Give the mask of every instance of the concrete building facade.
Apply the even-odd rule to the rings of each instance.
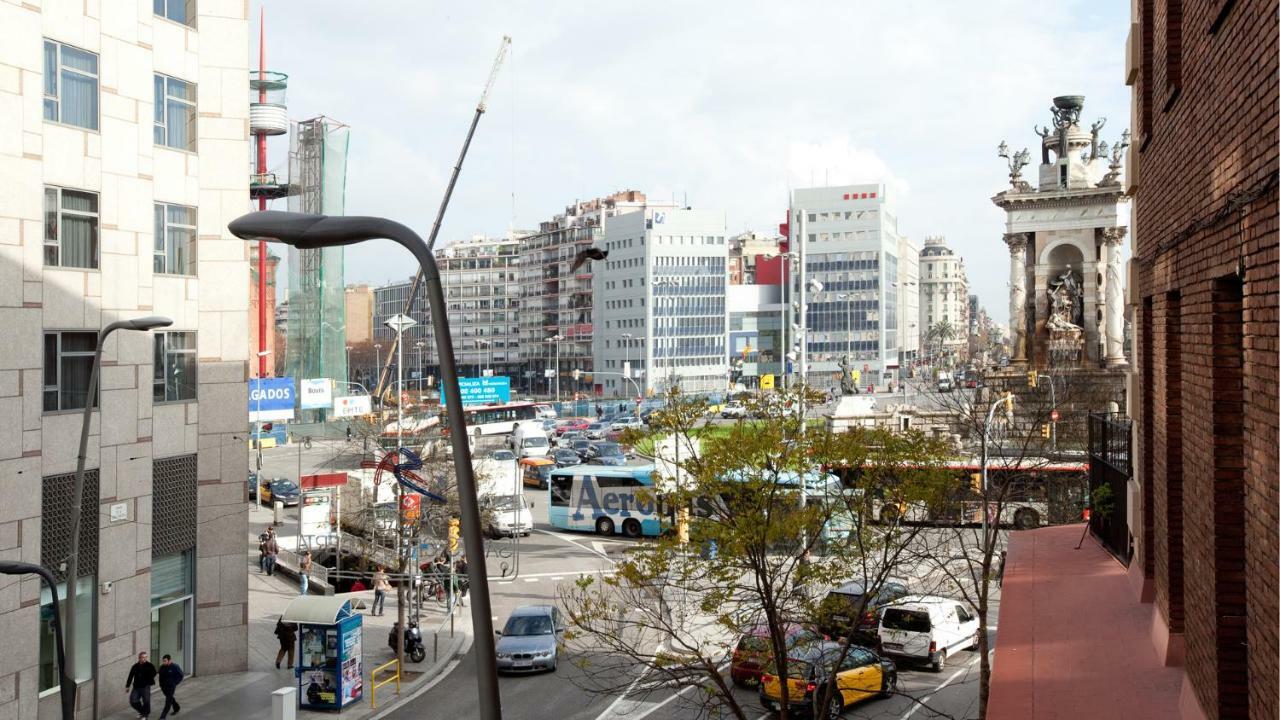
[[[943,236],[927,236],[919,259],[919,325],[932,354],[955,355],[967,346],[968,322],[968,285],[963,258],[948,247]]]
[[[284,334],[277,326],[275,320],[277,313],[277,272],[280,258],[268,252],[265,260],[266,274],[266,315],[265,350],[269,353],[267,367],[275,368],[275,359],[283,353],[283,348],[278,347],[277,339],[283,339]],[[249,327],[250,331],[249,346],[255,353],[260,346],[259,341],[258,311],[260,301],[257,273],[257,257],[258,247],[256,243],[250,243],[250,272]],[[250,365],[251,377],[258,377],[258,363],[253,361]],[[268,376],[275,373],[268,372]]]
[[[633,393],[635,388],[621,375],[628,362],[640,391],[658,393],[677,383],[686,392],[700,393],[726,390],[728,382],[726,346],[727,324],[726,299],[728,244],[723,211],[651,207],[610,217],[604,227],[600,246],[609,252],[607,260],[595,261],[592,289],[598,304],[595,309],[594,378],[597,391],[608,395]]]
[[[89,441],[81,542],[77,650],[69,662],[79,682],[82,717],[103,716],[127,705],[122,681],[139,651],[171,654],[197,675],[243,670],[247,662],[246,506],[249,250],[225,228],[246,209],[248,194],[248,28],[245,4],[200,3],[198,16],[187,16],[195,3],[153,3],[0,2],[0,254],[0,417],[0,545],[7,557],[42,564],[60,575],[70,544],[69,504],[83,407],[96,402]],[[23,577],[0,592],[0,622],[7,647],[0,660],[0,717],[55,717],[59,700],[49,618],[52,596],[37,579]],[[119,330],[106,342],[98,397],[88,398],[87,385],[96,333],[112,321],[154,314],[172,317],[172,326],[156,334]]]
[[[345,291],[345,324],[347,345],[363,344],[372,342],[373,336],[374,296],[373,289],[367,284],[348,285]]]

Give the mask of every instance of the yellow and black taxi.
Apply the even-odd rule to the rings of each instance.
[[[848,707],[868,699],[891,695],[897,687],[897,669],[894,663],[861,646],[848,647],[836,642],[823,641],[796,647],[788,658],[786,683],[789,707],[816,717],[837,718]],[[774,668],[762,674],[759,689],[760,700],[766,709],[773,711],[780,709],[783,681]]]

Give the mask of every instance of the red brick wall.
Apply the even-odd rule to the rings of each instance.
[[[1151,376],[1151,428],[1155,446],[1161,451],[1154,454],[1151,470],[1161,481],[1153,490],[1152,514],[1155,548],[1156,600],[1172,634],[1184,632],[1183,553],[1183,474],[1181,392],[1181,302],[1177,292],[1172,292],[1155,299],[1153,312],[1156,331],[1153,335],[1153,346]]]
[[[1181,450],[1186,671],[1201,706],[1211,718],[1278,718],[1278,577],[1278,425],[1277,342],[1280,247],[1277,208],[1277,20],[1274,0],[1142,0],[1138,19],[1143,50],[1137,88],[1139,120],[1150,117],[1150,131],[1137,140],[1139,174],[1133,221],[1140,296],[1153,302],[1152,329],[1137,336],[1139,358],[1151,357],[1150,377],[1142,377],[1143,403],[1157,403],[1140,440],[1155,508],[1142,516],[1153,524],[1157,598],[1168,611],[1172,542],[1161,534],[1177,534],[1161,498],[1171,500],[1171,450]],[[1174,410],[1160,405],[1168,395],[1168,349],[1173,342],[1179,345],[1181,448],[1171,446],[1176,434],[1162,423]],[[1166,323],[1169,293],[1179,293],[1181,319],[1175,328]],[[1242,279],[1238,309],[1222,292]],[[1236,311],[1243,324],[1235,334],[1225,329]],[[1215,341],[1237,347],[1215,348]]]

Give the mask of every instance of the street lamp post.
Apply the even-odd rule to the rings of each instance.
[[[1011,422],[1013,410],[1013,394],[1007,391],[1004,396],[992,402],[982,429],[980,462],[981,462],[982,521],[982,535],[985,551],[988,535],[988,505],[987,501],[988,477],[988,454],[989,432],[996,408],[1002,404],[1005,405],[1007,419]]]
[[[380,350],[382,346],[381,344],[374,344],[375,350],[375,363],[374,374],[380,374],[381,370],[381,365]]]
[[[349,346],[345,346],[346,356],[346,379],[349,383],[352,377],[351,362],[350,357],[353,347],[348,345]]]
[[[55,655],[60,674],[59,682],[61,714],[62,720],[73,720],[75,715],[76,687],[73,676],[69,674],[64,647],[64,630],[62,626],[60,603],[58,595],[56,579],[48,569],[36,564],[18,561],[0,561],[0,574],[11,575],[37,574],[48,588],[52,599],[52,613],[51,624],[53,629],[55,648]]]
[[[396,451],[398,460],[403,460],[403,410],[405,394],[403,383],[403,331],[417,324],[411,317],[403,314],[396,314],[383,323],[396,333],[397,371],[396,405],[397,425],[397,440]],[[404,576],[406,571],[403,533],[404,507],[400,500],[403,494],[402,486],[397,482],[395,486],[395,496],[397,501],[396,544],[397,569],[401,576],[397,586],[397,599],[398,631],[402,634],[406,626],[406,608],[407,590]],[[402,671],[404,659],[404,646],[403,637],[398,637],[396,645],[397,673]]]
[[[118,328],[143,332],[172,325],[173,321],[169,318],[161,316],[145,316],[140,318],[112,322],[100,331],[98,335],[85,400],[71,505],[70,549],[66,561],[66,655],[74,664],[76,656],[76,619],[79,539],[85,480],[85,468],[91,419],[98,387],[103,346],[108,336]],[[75,688],[72,671],[63,663],[60,668],[64,684],[69,680]],[[71,698],[66,698],[65,691],[62,700],[64,712],[68,702],[74,716],[74,690]]]
[[[423,350],[426,344],[420,340],[414,343],[414,345],[418,355],[418,364],[420,388],[420,394],[422,391],[422,381],[425,377],[424,373],[423,354]]]
[[[239,218],[228,225],[232,233],[244,239],[274,238],[300,249],[308,249],[353,244],[374,238],[389,238],[411,251],[420,264],[440,359],[442,391],[456,400],[446,405],[449,426],[461,429],[465,424],[452,341],[439,270],[427,244],[409,228],[387,219],[368,217],[333,217],[273,211],[259,211]],[[496,670],[492,610],[488,588],[486,562],[475,479],[466,433],[454,432],[449,435],[458,487],[463,539],[467,558],[475,649],[479,714],[480,720],[501,720],[501,704]]]
[[[631,340],[633,337],[633,333],[623,333],[619,336],[623,339],[624,354],[623,377],[629,377],[629,351]]]

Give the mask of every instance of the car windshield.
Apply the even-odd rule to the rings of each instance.
[[[507,461],[515,459],[515,454],[508,450],[496,450],[490,455],[492,460]]]
[[[591,444],[589,441],[582,440],[578,441],[575,441],[572,446],[575,451],[585,450],[591,446]]]
[[[509,618],[503,632],[503,636],[530,636],[549,635],[553,634],[553,627],[550,617],[543,615],[530,615],[528,616],[513,616]]]
[[[523,439],[522,447],[528,448],[543,447],[547,447],[548,443],[547,438],[539,436],[531,437]]]
[[[596,446],[598,456],[620,456],[623,454],[620,449],[619,445],[615,443],[601,443]]]
[[[292,480],[278,480],[273,482],[271,488],[272,492],[286,493],[298,491],[298,487]]]
[[[501,496],[493,499],[493,508],[498,511],[510,511],[518,509],[526,509],[527,505],[526,500],[523,495],[514,495],[512,496]]]
[[[882,622],[885,628],[904,631],[926,633],[931,630],[931,623],[928,613],[897,608],[890,608],[885,611]]]

